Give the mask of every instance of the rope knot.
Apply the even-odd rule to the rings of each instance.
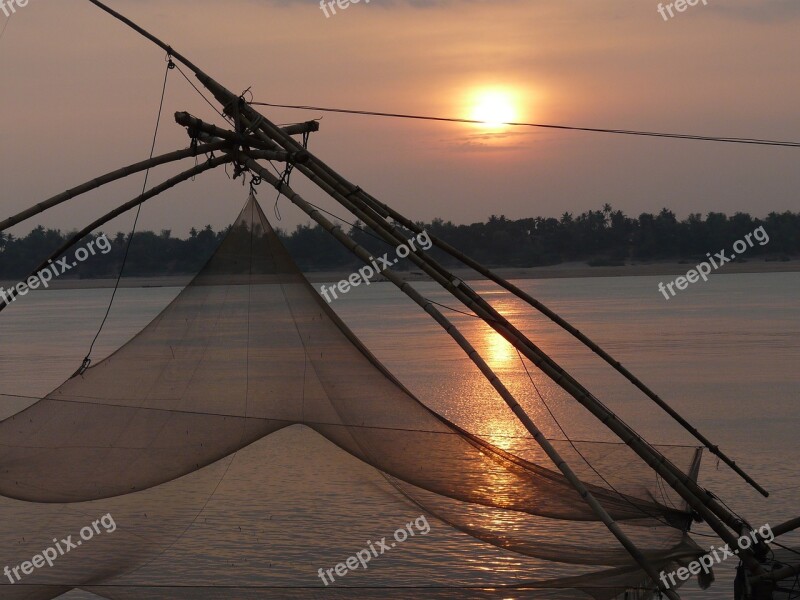
[[[92,360],[88,355],[83,361],[81,367],[73,374],[72,378],[78,377],[83,375],[88,369],[92,365]]]

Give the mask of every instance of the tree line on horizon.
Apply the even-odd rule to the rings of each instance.
[[[606,204],[601,210],[591,210],[576,216],[566,212],[559,218],[538,217],[514,220],[493,215],[486,222],[461,225],[439,219],[419,225],[481,262],[493,267],[532,267],[579,261],[595,266],[620,265],[636,262],[676,261],[688,262],[705,260],[706,254],[732,248],[732,244],[762,226],[771,240],[764,246],[757,244],[736,260],[785,260],[800,255],[800,212],[771,213],[762,220],[741,212],[728,217],[725,213],[691,214],[681,221],[667,208],[656,214],[643,213],[637,218],[632,218]],[[210,225],[200,230],[192,228],[187,239],[173,237],[171,230],[137,232],[132,241],[124,275],[140,277],[197,273],[207,261],[230,228],[215,232]],[[361,266],[358,260],[320,227],[304,223],[291,232],[277,231],[303,271],[349,270]],[[0,279],[21,280],[68,239],[69,234],[39,226],[23,238],[0,233]],[[69,273],[84,278],[116,277],[130,236],[120,232],[110,238],[112,249],[107,255],[97,254]],[[360,228],[351,226],[349,234],[376,256],[394,252],[391,248]],[[445,265],[456,265],[455,260],[435,249],[432,254]],[[407,260],[398,268],[414,268]]]

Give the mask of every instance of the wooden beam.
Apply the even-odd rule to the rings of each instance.
[[[726,543],[735,545],[738,538],[727,527],[731,528],[740,535],[747,530],[747,525],[721,504],[611,411],[524,335],[509,324],[505,318],[492,308],[486,310],[469,296],[473,292],[461,282],[454,284],[456,278],[424,253],[411,253],[409,258],[436,281],[471,309],[548,376],[581,404],[631,448],[683,498],[712,528]],[[375,219],[354,204],[362,190],[342,177],[312,154],[308,164],[297,166],[307,177],[392,245],[404,243],[389,232],[393,227],[379,218]],[[249,105],[241,107],[252,122],[258,122],[261,130],[267,138],[272,139],[281,147],[289,151],[298,149],[299,145]],[[231,93],[211,79],[204,83],[223,105],[233,105]],[[760,564],[751,550],[741,551],[741,558],[754,574],[762,571]]]
[[[292,152],[276,149],[274,143],[269,143],[251,135],[244,135],[207,123],[196,117],[186,112],[175,112],[175,120],[178,124],[187,128],[190,137],[196,138],[199,133],[203,133],[212,138],[221,138],[238,147],[247,147],[261,150],[266,153],[261,155],[263,159],[281,162],[300,163],[307,161],[309,155],[307,151]]]
[[[103,175],[39,203],[32,207],[20,213],[0,222],[0,231],[3,231],[47,210],[65,202],[75,197],[86,193],[107,184],[154,167],[188,158],[197,156],[225,148],[230,144],[222,139],[213,143],[201,145],[196,147],[172,152],[130,165]]]
[[[288,135],[296,135],[316,132],[320,130],[320,125],[318,121],[312,121],[290,125],[282,127],[282,130]]]
[[[477,351],[452,322],[447,319],[438,309],[391,269],[386,269],[381,273],[432,317],[454,340],[474,363],[558,469],[595,514],[652,580],[654,586],[660,589],[670,600],[679,600],[679,596],[672,590],[666,588],[659,583],[659,576],[655,569],[641,552],[581,481],[523,408]],[[252,159],[245,162],[246,166],[268,182],[321,226],[367,265],[374,261],[372,255],[343,232],[340,227],[334,225],[317,209],[313,207],[289,186]]]
[[[73,235],[34,270],[24,281],[47,269],[51,262],[57,259],[98,228],[117,217],[153,198],[173,187],[206,171],[227,163],[232,162],[233,158],[229,153],[200,164],[180,174],[175,176],[152,188],[144,194],[118,207],[96,220]],[[0,300],[0,312],[9,305],[4,301]],[[14,293],[10,289],[7,294]]]
[[[795,530],[800,529],[800,517],[796,518],[788,521],[771,528],[773,535],[777,537]]]
[[[501,315],[498,321],[492,316],[496,311],[484,309],[478,301],[469,298],[466,286],[460,283],[456,286],[441,273],[436,262],[412,253],[412,260],[455,296],[474,309],[484,320],[586,408],[631,448],[695,509],[724,541],[735,546],[737,538],[726,528],[725,523],[738,532],[747,530],[747,525],[713,498],[710,494],[683,472],[587,391],[528,339],[514,328]],[[238,119],[245,115],[264,135],[264,139],[272,139],[282,148],[290,152],[304,149],[297,142],[246,103],[241,97],[234,94],[151,34],[97,0],[89,1],[111,14],[161,47],[193,71],[198,79],[221,103],[224,111]],[[347,198],[361,194],[361,189],[348,182],[324,163],[312,155],[307,165],[298,165],[299,169],[310,178],[318,180],[323,188],[345,207],[358,213],[363,212]],[[741,552],[740,557],[752,572],[758,574],[764,572],[751,550]],[[370,219],[368,225],[387,239],[391,238],[387,223],[380,224]]]

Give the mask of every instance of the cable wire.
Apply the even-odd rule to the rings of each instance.
[[[232,120],[217,109],[217,108],[193,82],[180,67],[180,65],[176,64],[175,67],[184,78],[213,110],[227,122],[232,125]]]
[[[800,147],[800,142],[785,141],[754,138],[726,137],[633,130],[592,127],[583,127],[566,125],[523,122],[504,122],[497,124],[516,127],[526,127],[559,130],[649,137],[742,144],[788,147]],[[479,124],[486,124],[486,121],[449,117],[439,117],[408,114],[346,109],[314,106],[281,104],[261,102],[252,102],[251,105],[298,110],[306,110],[364,116],[371,116],[454,123]]]
[[[665,526],[670,527],[672,526],[662,518],[657,515],[652,514],[632,502],[627,495],[621,492],[600,473],[577,447],[575,442],[570,438],[549,406],[534,380],[520,351],[515,348],[518,357],[530,381],[540,400],[568,443],[583,461],[608,487],[612,491],[618,495],[623,500],[647,517],[655,520]]]
[[[788,551],[788,552],[800,555],[800,551],[794,549],[790,547],[784,545],[780,543],[773,540],[771,543],[783,549]]]
[[[292,424],[313,425],[329,427],[344,427],[356,429],[370,429],[374,430],[451,435],[457,436],[462,434],[457,431],[449,431],[369,425],[362,425],[321,421],[312,421],[306,420],[301,423],[279,419],[270,419],[276,421],[281,421]],[[182,414],[221,417],[238,417],[232,414],[224,413],[214,413],[202,411],[181,410],[158,408],[149,408],[150,411],[165,412],[172,412]],[[495,438],[525,440],[533,440],[530,435],[521,435],[503,434],[491,432],[468,433],[477,437],[488,439]],[[72,400],[61,397],[53,400],[70,404],[97,405],[129,408],[129,406],[116,404],[90,402],[86,400]],[[608,445],[620,447],[625,444],[619,442],[596,440],[572,440],[576,443]],[[46,399],[42,397],[16,394],[8,394],[0,393],[1,397],[40,401]],[[657,444],[661,447],[690,448],[692,447],[672,444]],[[554,438],[546,438],[550,441],[561,442],[567,442],[570,440]],[[4,445],[0,439],[0,446]],[[95,398],[86,397],[90,399],[99,399]]]
[[[130,236],[126,245],[122,262],[106,312],[81,366],[72,377],[83,374],[91,364],[91,356],[94,348],[110,315],[124,272],[142,209],[141,202],[137,208]],[[169,72],[177,66],[172,60],[171,56],[167,54],[167,61],[156,123],[149,158],[152,159],[154,155],[163,109],[169,75]],[[150,172],[150,167],[145,172],[144,180],[140,197],[145,195]]]

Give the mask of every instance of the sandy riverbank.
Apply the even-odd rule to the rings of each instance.
[[[694,262],[683,264],[672,261],[664,262],[631,264],[617,267],[590,267],[585,262],[566,263],[543,267],[517,268],[501,267],[493,270],[505,279],[543,279],[633,276],[676,276],[684,274],[695,266]],[[761,260],[726,264],[714,274],[800,272],[800,259],[783,262],[768,262]],[[184,287],[191,279],[190,275],[147,278],[125,278],[121,287]],[[85,280],[63,279],[50,285],[55,289],[86,289],[112,287],[115,281],[104,279],[89,279]],[[306,272],[308,279],[314,283],[325,282],[334,282],[345,279],[351,275],[352,271]],[[477,280],[482,278],[469,269],[454,269],[454,274],[458,277],[467,280]],[[400,272],[407,281],[421,281],[428,278],[420,271]],[[17,282],[0,281],[0,287],[9,288]]]

